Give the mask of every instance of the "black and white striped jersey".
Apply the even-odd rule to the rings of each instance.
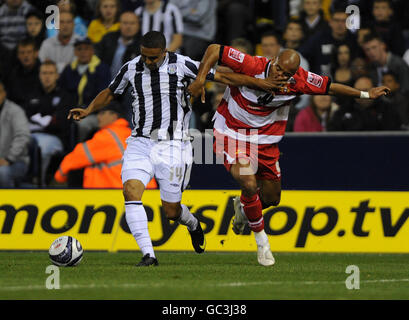
[[[166,44],[168,47],[172,40],[173,34],[183,34],[183,19],[178,7],[173,4],[166,1],[162,1],[161,6],[154,14],[150,14],[145,8],[145,6],[142,6],[136,9],[135,12],[140,18],[141,30],[141,34],[143,35],[150,31],[158,31],[163,33],[166,39]]]
[[[123,66],[109,86],[110,90],[116,95],[120,95],[124,93],[128,86],[130,86],[133,98],[132,108],[133,112],[132,120],[134,127],[132,134],[134,136],[140,136],[163,140],[179,140],[188,138],[189,121],[191,114],[190,96],[186,90],[190,83],[196,78],[200,62],[195,61],[186,56],[170,52],[167,52],[165,59],[159,69],[152,71],[145,66],[140,55]],[[207,80],[213,80],[215,71],[213,68],[207,76]]]

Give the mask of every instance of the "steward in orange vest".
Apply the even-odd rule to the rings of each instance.
[[[77,144],[73,151],[65,156],[58,169],[54,177],[57,182],[62,183],[67,181],[69,171],[84,168],[83,188],[117,188],[119,189],[123,187],[121,179],[122,158],[126,145],[126,139],[131,135],[131,130],[127,121],[120,116],[120,108],[114,102],[104,108],[97,114],[100,130],[96,132],[93,138],[83,143]],[[158,187],[154,179],[148,184],[147,189],[154,189]]]

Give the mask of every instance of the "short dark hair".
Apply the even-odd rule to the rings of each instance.
[[[26,47],[31,45],[36,50],[38,50],[37,45],[34,39],[30,38],[26,37],[28,38],[24,38],[18,42],[17,48],[22,47]]]
[[[355,86],[355,85],[358,81],[362,79],[366,79],[370,81],[372,85],[374,84],[374,80],[369,76],[365,75],[363,75],[359,76],[359,77],[355,79],[354,84],[354,88]]]
[[[146,48],[159,48],[164,50],[166,47],[166,39],[162,32],[154,31],[148,31],[142,38],[141,42],[141,46],[145,47]]]
[[[43,62],[42,63],[40,67],[43,66],[54,66],[58,74],[58,69],[57,64],[53,61],[49,59],[47,59]]]
[[[373,3],[374,6],[376,2],[377,3],[384,3],[384,2],[388,4],[390,9],[391,7],[392,9],[392,4],[390,0],[374,0]]]
[[[398,77],[396,73],[391,71],[387,71],[382,73],[382,77],[387,76],[388,76],[388,75],[393,77],[397,83],[398,81]]]
[[[370,33],[364,36],[363,41],[364,44],[369,42],[373,40],[379,40],[379,41],[384,43],[385,42],[382,37],[378,34],[373,32],[370,32]]]
[[[277,42],[280,43],[281,41],[281,37],[273,30],[269,30],[263,33],[262,34],[260,38],[261,39],[262,39],[266,37],[272,37],[276,38]]]
[[[285,30],[288,26],[288,25],[293,24],[297,24],[301,26],[302,29],[302,24],[301,20],[294,18],[293,19],[289,19],[286,25],[286,26]]]
[[[335,5],[330,9],[331,17],[332,18],[336,13],[340,13],[347,14],[346,11],[346,5],[345,5],[341,3]]]
[[[25,19],[27,20],[29,18],[34,16],[35,17],[44,22],[45,18],[44,14],[40,11],[36,9],[33,9],[31,10],[26,14]]]

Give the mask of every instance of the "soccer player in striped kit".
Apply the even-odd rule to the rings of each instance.
[[[132,90],[133,101],[132,105],[134,130],[127,140],[127,147],[123,156],[122,179],[127,223],[143,255],[142,261],[136,266],[158,265],[149,233],[146,213],[142,203],[142,196],[148,182],[154,175],[159,185],[163,210],[168,218],[188,227],[195,252],[202,253],[205,249],[205,238],[199,221],[181,201],[182,193],[189,181],[192,162],[192,149],[188,132],[188,126],[191,113],[190,96],[187,91],[187,87],[196,77],[200,63],[189,58],[166,50],[166,39],[161,32],[152,31],[143,35],[141,43],[141,55],[125,64],[111,83],[108,88],[99,93],[86,109],[77,108],[71,109],[68,117],[78,121],[109,104],[117,96],[123,94],[129,85]],[[207,75],[207,79],[231,85],[245,85],[268,91],[278,87],[270,81],[233,73],[224,74],[211,69]]]
[[[235,86],[229,85],[213,119],[215,140],[214,148],[215,154],[224,158],[224,165],[241,187],[241,196],[234,199],[235,215],[233,221],[233,230],[237,235],[242,233],[246,222],[254,233],[258,251],[258,261],[261,265],[270,266],[274,264],[275,260],[271,252],[268,238],[264,230],[264,222],[262,210],[279,204],[281,195],[281,174],[279,164],[279,152],[278,143],[284,135],[291,101],[298,95],[302,94],[341,95],[357,98],[375,99],[390,92],[389,88],[383,86],[371,89],[366,93],[348,86],[331,82],[329,77],[321,76],[305,70],[299,66],[300,58],[296,51],[289,49],[283,50],[278,57],[274,57],[270,60],[264,57],[257,57],[245,54],[231,47],[217,44],[213,44],[208,47],[201,62],[196,80],[189,86],[188,91],[195,97],[201,94],[206,80],[205,76],[216,63],[231,68],[234,72],[272,81],[285,81],[284,85],[276,89],[274,93],[268,93],[243,86]]]

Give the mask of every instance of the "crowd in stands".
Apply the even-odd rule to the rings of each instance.
[[[114,170],[117,159],[101,157],[114,145],[125,145],[126,127],[132,127],[131,95],[130,90],[110,107],[77,123],[67,119],[68,111],[74,107],[86,107],[102,89],[106,88],[123,64],[139,55],[140,38],[146,32],[152,30],[162,31],[166,37],[168,50],[184,54],[200,61],[208,45],[214,43],[230,45],[246,53],[273,58],[286,48],[297,50],[301,58],[301,68],[331,77],[332,81],[349,85],[361,90],[367,90],[373,86],[386,85],[392,90],[391,94],[375,101],[325,96],[299,96],[291,109],[287,130],[296,132],[409,130],[409,1],[401,0],[61,0],[0,0],[0,188],[20,187],[34,182],[37,186],[47,186],[65,183],[71,187],[98,187],[101,183],[89,184],[91,171]],[[208,84],[205,104],[194,101],[191,126],[202,131],[212,127],[212,117],[225,89],[221,84]],[[351,24],[345,8],[349,5],[359,6],[359,17]],[[116,127],[121,129],[110,145],[97,138],[108,136]],[[95,158],[88,149],[96,143],[106,150],[98,150]],[[55,8],[59,9],[58,21],[49,19]],[[116,158],[120,157],[121,148],[117,149]],[[105,118],[113,121],[104,122]]]

